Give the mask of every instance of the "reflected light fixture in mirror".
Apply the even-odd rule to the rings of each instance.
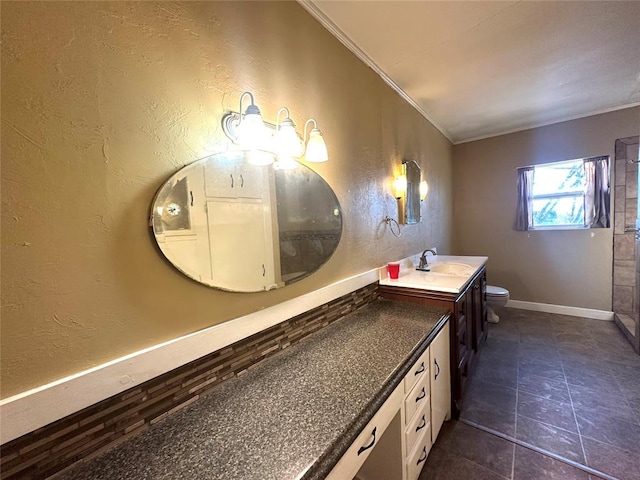
[[[304,129],[304,140],[296,131],[295,126],[287,107],[283,107],[277,112],[276,124],[265,122],[260,115],[260,111],[254,102],[253,95],[249,92],[244,92],[240,99],[240,112],[242,112],[242,102],[245,95],[249,95],[251,102],[244,114],[232,111],[226,113],[222,119],[223,130],[227,137],[242,150],[258,150],[271,153],[271,155],[260,154],[253,156],[248,156],[248,161],[254,164],[265,165],[273,163],[274,157],[277,157],[281,168],[292,168],[298,163],[294,160],[303,156],[309,162],[323,162],[329,160],[325,142],[315,119],[310,119],[305,122]],[[308,124],[313,124],[307,140]],[[286,117],[280,122],[280,117],[282,112],[286,113]]]
[[[421,222],[420,202],[426,197],[428,187],[426,181],[421,181],[421,169],[415,161],[410,160],[402,162],[401,174],[395,178],[394,185],[394,195],[398,203],[398,222],[402,224],[413,224]]]

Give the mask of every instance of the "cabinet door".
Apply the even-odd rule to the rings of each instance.
[[[215,166],[209,165],[205,166],[205,189],[207,197],[220,198],[245,198],[262,199],[269,196],[269,178],[270,170],[266,167],[248,165],[242,163],[238,164],[231,164],[224,166]]]
[[[268,289],[275,283],[273,253],[270,248],[272,244],[263,204],[259,202],[225,202],[207,201],[212,280],[217,285],[222,285],[226,289],[237,291],[256,291]],[[234,268],[228,268],[231,263]]]
[[[450,366],[449,330],[450,328],[448,321],[430,345],[430,354],[431,358],[430,365],[431,398],[431,428],[432,442],[435,442],[436,438],[445,419],[450,417],[451,397]]]
[[[400,411],[403,395],[403,386],[399,385],[380,408],[338,462],[325,480],[344,480],[356,478],[366,480],[381,480],[400,479],[402,475],[402,465]]]
[[[205,193],[207,197],[227,198],[234,198],[236,195],[236,187],[239,183],[236,173],[237,165],[231,164],[224,166],[217,166],[206,164],[204,168],[205,188]]]
[[[257,166],[244,166],[244,168],[239,168],[235,173],[236,182],[235,195],[239,198],[249,198],[262,199],[269,191],[268,183],[265,182],[269,171],[269,167]]]

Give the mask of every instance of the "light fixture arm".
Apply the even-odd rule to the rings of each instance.
[[[250,107],[254,107],[258,114],[260,113],[259,110],[255,104],[254,99],[252,93],[247,91],[248,92],[243,92],[243,93],[240,98],[240,101],[239,110],[241,114],[240,117],[240,122],[242,118],[242,103],[243,99],[247,94],[250,98],[251,103],[247,108],[247,112],[246,110],[245,114],[249,113],[255,113],[252,108]],[[253,111],[250,112],[249,109]]]
[[[285,111],[286,112],[286,116],[285,121],[287,120],[291,121],[290,117],[290,113],[288,107],[284,106],[286,107],[281,107],[278,111],[276,117],[276,131],[280,125],[280,116],[281,112]]]
[[[313,122],[313,127],[312,131],[315,130],[317,130],[317,122],[312,117],[305,122],[303,132],[303,143],[306,144],[307,142],[307,125],[311,122]]]

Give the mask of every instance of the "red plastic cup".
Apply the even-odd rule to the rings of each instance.
[[[387,269],[389,277],[389,278],[394,279],[398,279],[399,275],[400,267],[400,263],[396,262],[391,262],[387,264]]]

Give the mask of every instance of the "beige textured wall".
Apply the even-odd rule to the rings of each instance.
[[[518,232],[514,230],[516,197],[517,167],[521,166],[600,155],[610,155],[613,163],[615,139],[637,134],[640,127],[640,108],[632,108],[454,146],[454,233],[456,254],[474,254],[490,256],[487,272],[489,283],[505,287],[510,290],[511,299],[610,311],[612,306],[612,229]]]
[[[7,397],[148,346],[270,306],[434,245],[444,252],[451,251],[452,144],[294,2],[2,2],[2,366],[2,397]],[[160,184],[178,168],[225,146],[219,120],[225,108],[237,110],[240,93],[252,90],[265,118],[273,121],[278,108],[286,104],[300,127],[306,118],[316,117],[328,144],[330,162],[312,167],[333,187],[344,209],[344,234],[333,258],[311,277],[278,291],[255,294],[231,294],[204,287],[186,278],[165,261],[157,249],[147,227],[149,205]],[[396,204],[389,192],[392,177],[404,157],[419,162],[431,185],[423,224],[406,228],[399,240],[380,225],[384,215],[396,215]]]

